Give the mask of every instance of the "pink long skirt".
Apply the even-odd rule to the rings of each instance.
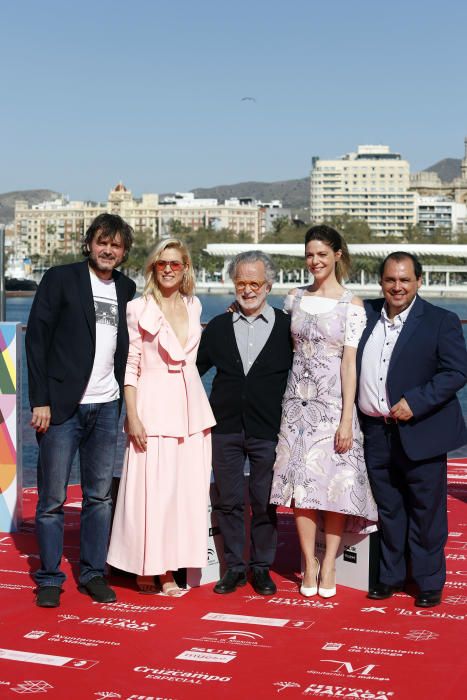
[[[185,438],[149,436],[146,452],[136,451],[130,440],[127,447],[117,500],[107,562],[114,567],[141,575],[158,575],[184,567],[201,567],[207,564],[208,501],[211,467],[211,440],[210,429]]]

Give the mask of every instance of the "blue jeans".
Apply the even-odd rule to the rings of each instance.
[[[36,513],[36,527],[42,567],[34,574],[38,586],[61,586],[66,578],[60,567],[63,549],[64,519],[63,505],[65,501],[72,463],[79,448],[81,484],[83,496],[80,529],[80,563],[79,582],[82,586],[96,576],[103,576],[107,553],[111,518],[111,488],[116,449],[119,411],[119,401],[115,401],[99,404],[80,404],[73,415],[62,424],[50,425],[46,433],[37,435],[39,446],[38,475],[38,490],[39,496]]]

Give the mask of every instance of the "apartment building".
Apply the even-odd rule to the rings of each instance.
[[[414,193],[409,190],[410,182],[409,163],[398,154],[390,151],[389,146],[381,145],[359,145],[356,151],[334,160],[322,160],[318,157],[313,157],[310,181],[310,212],[311,220],[316,223],[328,220],[335,215],[344,215],[367,222],[375,236],[392,235],[401,236],[408,226],[415,223]]]
[[[267,203],[258,202],[250,198],[231,198],[220,204],[217,199],[196,199],[193,193],[177,193],[160,201],[158,194],[143,194],[141,199],[135,199],[130,190],[120,183],[110,191],[107,202],[101,203],[78,201],[69,201],[63,198],[30,206],[23,200],[16,202],[14,231],[15,248],[26,255],[51,256],[55,250],[64,253],[78,253],[84,233],[93,219],[103,212],[117,213],[131,225],[136,232],[149,231],[154,239],[171,235],[176,223],[195,231],[201,228],[211,228],[215,230],[229,229],[236,234],[247,233],[253,242],[257,242],[265,232],[271,230],[274,220],[279,216],[290,216],[290,211],[282,208],[281,202],[277,200]]]
[[[416,195],[416,217],[418,225],[428,234],[433,234],[442,231],[449,237],[464,232],[467,226],[467,208],[466,204],[456,202],[446,197],[438,196],[425,196]]]
[[[161,200],[159,210],[161,236],[169,235],[172,223],[175,221],[196,231],[201,228],[212,228],[216,230],[229,229],[238,235],[243,232],[248,234],[256,243],[259,239],[260,225],[260,214],[258,204],[251,199],[247,198],[243,199],[233,198],[227,200],[221,205],[217,199],[196,199],[193,193],[176,193],[175,195]]]

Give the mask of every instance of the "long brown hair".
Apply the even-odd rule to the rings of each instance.
[[[311,241],[316,240],[322,242],[330,247],[334,253],[341,252],[341,258],[335,262],[335,273],[338,283],[342,283],[343,279],[347,279],[351,266],[351,261],[347,245],[341,234],[333,228],[324,224],[312,226],[305,234],[305,247]]]

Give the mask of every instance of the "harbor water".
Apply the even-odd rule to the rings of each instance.
[[[28,399],[26,362],[24,351],[24,334],[23,337],[23,359],[22,384],[23,388],[22,405],[23,467],[23,486],[34,486],[36,482],[37,447],[35,437],[35,433],[29,424],[30,418],[30,411]],[[220,295],[200,294],[199,297],[203,306],[202,321],[207,323],[210,319],[226,310],[233,297],[229,295]],[[14,321],[26,324],[32,302],[32,297],[8,297],[6,307],[7,321]],[[454,312],[462,319],[467,319],[467,299],[439,298],[435,299],[429,298],[430,302],[449,309]],[[121,469],[126,438],[122,430],[119,436],[115,473],[119,474]],[[459,396],[465,417],[467,418],[467,388],[463,388]],[[77,459],[73,466],[70,483],[79,483],[79,470]],[[283,304],[283,296],[270,295],[269,300],[272,305],[281,308]],[[207,391],[209,392],[213,376],[213,370],[202,378]],[[467,451],[465,447],[463,450],[457,451],[454,455],[461,456],[467,455]],[[463,325],[464,333],[467,340],[467,325]]]

